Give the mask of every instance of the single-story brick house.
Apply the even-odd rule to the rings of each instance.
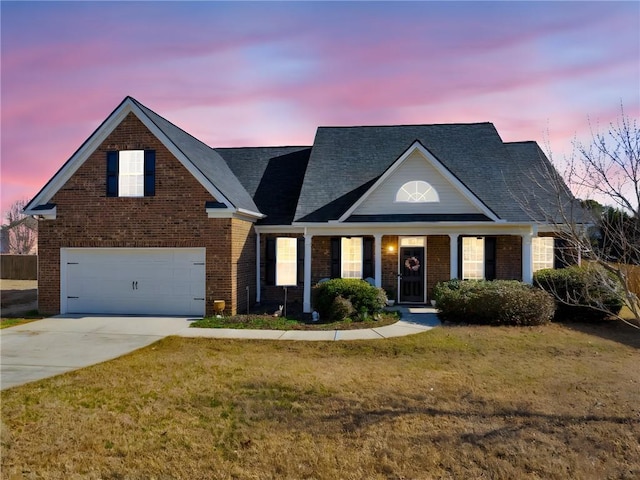
[[[183,314],[197,316],[212,313],[214,300],[225,300],[227,313],[241,312],[258,302],[282,303],[284,285],[290,301],[300,301],[305,312],[312,311],[312,288],[320,279],[335,277],[361,277],[396,294],[399,304],[423,304],[429,301],[436,282],[448,279],[515,279],[531,282],[535,269],[555,266],[553,228],[518,199],[534,200],[540,212],[554,208],[541,173],[551,166],[536,142],[503,142],[492,123],[387,126],[319,127],[312,146],[237,148],[211,148],[128,96],[81,146],[24,209],[39,219],[39,310],[44,313]]]

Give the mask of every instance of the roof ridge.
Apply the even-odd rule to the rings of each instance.
[[[493,125],[493,122],[487,121],[481,122],[462,122],[440,123],[429,123],[407,124],[383,124],[361,125],[330,125],[318,126],[317,129],[338,129],[345,128],[343,129],[366,128],[387,128],[410,127],[419,127],[442,126],[460,126],[483,125]]]

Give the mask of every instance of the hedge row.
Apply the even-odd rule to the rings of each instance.
[[[619,282],[612,274],[595,264],[585,264],[581,266],[572,266],[562,269],[547,269],[538,271],[534,275],[534,284],[552,294],[557,301],[555,320],[599,320],[619,313],[623,304],[622,290]]]
[[[518,281],[505,280],[483,281],[462,281],[455,279],[445,282],[438,283],[434,289],[434,297],[442,319],[457,322],[463,321],[469,323],[500,325],[538,325],[548,323],[554,315],[555,303],[551,295],[544,291]]]

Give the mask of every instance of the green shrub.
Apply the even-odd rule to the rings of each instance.
[[[622,288],[615,276],[596,264],[587,264],[580,266],[576,265],[561,269],[545,269],[534,273],[534,284],[550,293],[557,300],[556,320],[600,320],[619,313],[623,304]]]
[[[340,296],[335,297],[332,303],[331,310],[331,317],[336,320],[342,320],[352,318],[356,312],[351,301],[339,295]]]
[[[548,323],[553,316],[555,309],[555,304],[553,299],[548,293],[521,282],[501,280],[489,281],[468,281],[452,280],[437,284],[434,290],[434,297],[442,319],[457,322],[500,325],[537,325]]]
[[[336,320],[341,320],[348,317],[342,316],[348,305],[337,298],[339,297],[350,302],[352,309],[349,313],[349,318],[356,316],[361,319],[372,316],[381,311],[386,304],[387,298],[383,289],[372,286],[364,280],[356,279],[332,279],[314,287],[313,296],[314,307],[320,314],[321,318]]]

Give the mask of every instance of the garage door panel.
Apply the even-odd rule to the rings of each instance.
[[[62,264],[62,275],[66,277],[66,290],[63,294],[62,302],[66,304],[68,313],[160,314],[204,315],[205,274],[204,269],[205,248],[185,249],[88,249],[65,249],[66,264]]]

